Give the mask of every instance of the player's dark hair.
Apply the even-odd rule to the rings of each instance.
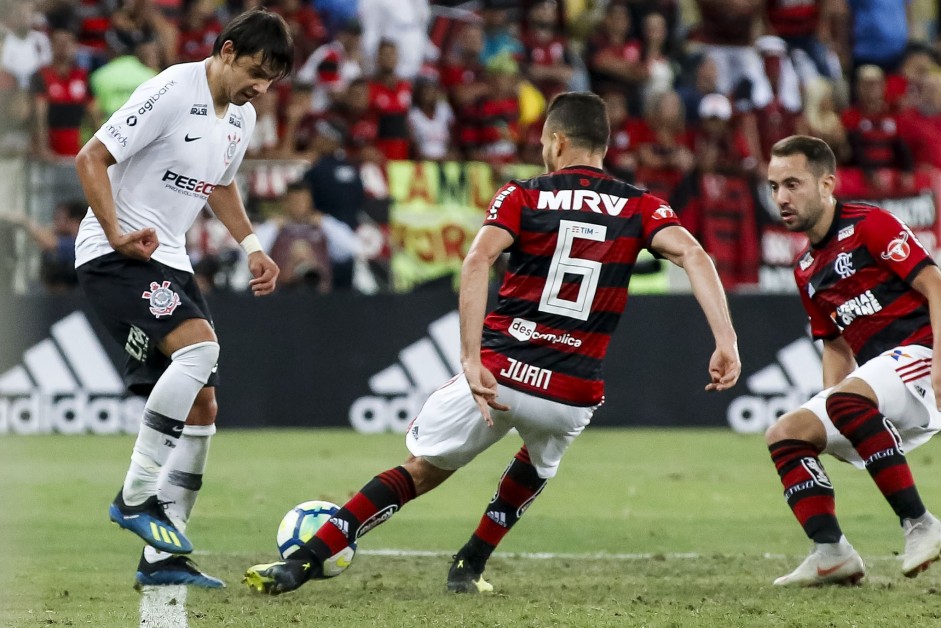
[[[545,124],[550,131],[563,133],[573,144],[586,148],[592,152],[603,152],[607,146],[610,132],[610,126],[605,101],[593,92],[565,92],[556,96],[548,106]]]
[[[832,150],[826,142],[815,137],[800,135],[795,135],[783,139],[774,144],[771,149],[771,156],[786,157],[799,154],[805,156],[810,170],[818,178],[826,174],[835,174],[836,168],[836,159]]]
[[[231,40],[236,57],[253,56],[258,53],[262,52],[262,64],[276,74],[278,78],[283,78],[291,72],[294,58],[293,41],[287,25],[281,16],[260,8],[244,12],[230,21],[216,39],[213,48],[213,56],[219,55],[225,42]]]

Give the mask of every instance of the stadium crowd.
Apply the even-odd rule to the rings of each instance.
[[[840,159],[841,194],[859,198],[912,196],[941,162],[941,67],[925,21],[913,15],[925,2],[844,0],[482,0],[462,3],[422,0],[2,0],[0,66],[0,159],[21,157],[55,163],[71,160],[89,134],[125,101],[137,85],[171,64],[205,59],[227,19],[260,4],[282,15],[295,33],[295,72],[255,102],[259,121],[247,156],[273,163],[303,164],[253,175],[248,202],[265,245],[282,268],[282,289],[367,289],[354,281],[356,265],[364,259],[363,227],[382,227],[389,192],[383,168],[391,159],[483,161],[497,169],[510,163],[542,164],[539,136],[547,102],[561,91],[590,89],[605,97],[612,124],[612,140],[605,162],[607,170],[671,202],[683,221],[713,256],[728,289],[755,286],[760,259],[758,225],[775,219],[761,192],[772,143],[798,132],[826,139]],[[208,211],[191,229],[190,249],[202,286],[209,291],[239,284],[229,276],[240,250]],[[47,247],[34,237],[56,269],[68,265],[68,246]],[[5,213],[6,225],[29,225],[25,216]]]

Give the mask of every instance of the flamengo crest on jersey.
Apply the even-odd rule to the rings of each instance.
[[[926,299],[909,284],[925,266],[935,263],[908,227],[892,214],[880,208],[865,204],[839,203],[835,212],[833,225],[825,239],[799,257],[794,272],[803,304],[808,313],[814,338],[833,338],[842,334],[851,347],[859,365],[893,347],[914,344],[932,346],[932,333]]]
[[[604,394],[603,363],[607,348],[627,301],[627,287],[636,257],[660,229],[680,223],[668,204],[594,168],[577,166],[525,181],[511,181],[496,193],[483,224],[500,227],[513,235],[508,268],[500,291],[498,306],[485,320],[481,355],[485,366],[505,385],[544,398],[573,405],[586,406],[601,403]]]
[[[95,133],[118,163],[108,169],[119,224],[125,233],[148,227],[156,228],[159,245],[152,258],[177,270],[193,272],[185,249],[185,234],[217,186],[231,184],[242,160],[255,125],[256,116],[252,105],[230,105],[220,118],[208,103],[213,102],[207,79],[205,61],[175,65],[139,86],[129,100]],[[113,251],[98,221],[90,211],[83,220],[76,242],[76,266]]]

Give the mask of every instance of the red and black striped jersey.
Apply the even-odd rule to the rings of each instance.
[[[638,254],[661,228],[680,224],[673,210],[663,201],[592,167],[575,166],[528,180],[509,182],[496,193],[484,223],[507,230],[514,238],[496,309],[485,318],[482,343],[482,361],[502,384],[541,397],[579,406],[599,404],[604,396],[603,363],[611,337],[626,305],[628,283]]]
[[[922,268],[935,262],[906,225],[888,211],[869,204],[838,203],[830,230],[821,242],[808,248],[797,258],[794,274],[803,304],[809,316],[812,335],[816,339],[832,339],[842,334],[850,346],[859,365],[896,346],[915,344],[931,347],[933,341],[927,300],[909,284]]]

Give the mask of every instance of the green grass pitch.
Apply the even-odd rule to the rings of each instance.
[[[810,548],[782,498],[780,485],[760,436],[741,436],[722,430],[619,430],[591,428],[572,445],[559,473],[494,555],[486,575],[497,591],[491,596],[456,596],[445,593],[444,580],[452,554],[472,532],[519,441],[512,434],[436,490],[414,502],[362,540],[351,570],[332,580],[309,583],[295,593],[274,599],[253,595],[238,582],[246,566],[275,557],[275,532],[281,516],[294,504],[311,498],[342,502],[375,473],[400,463],[406,455],[402,435],[360,435],[344,430],[276,431],[221,431],[214,439],[204,488],[189,530],[200,566],[229,583],[223,591],[189,590],[176,611],[188,627],[381,626],[535,626],[722,626],[941,626],[941,564],[911,581],[900,574],[901,531],[866,473],[824,458],[837,492],[837,506],[845,532],[865,559],[869,573],[862,586],[799,590],[774,589],[770,581],[796,566]],[[141,625],[141,595],[131,587],[141,543],[108,523],[106,510],[123,477],[133,442],[132,437],[0,437],[0,627],[74,626],[123,627]],[[929,443],[909,456],[926,505],[941,512],[941,487],[937,443]],[[402,555],[385,555],[380,550],[404,550]]]

